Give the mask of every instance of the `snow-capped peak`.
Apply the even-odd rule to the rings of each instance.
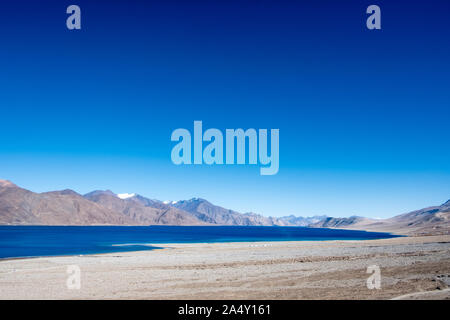
[[[137,194],[133,193],[125,193],[121,194],[117,194],[117,197],[121,199],[127,199],[135,196]]]
[[[172,204],[172,205],[177,203],[180,201],[171,201],[167,200],[162,202],[167,205],[168,204]]]

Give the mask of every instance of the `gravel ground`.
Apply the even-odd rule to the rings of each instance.
[[[429,236],[360,241],[274,242],[198,244],[158,244],[160,250],[93,255],[4,260],[0,262],[0,299],[390,299],[398,297],[406,299],[449,299],[450,259],[450,236]],[[80,289],[67,288],[68,266],[77,265],[81,273]],[[380,271],[380,289],[367,289],[367,279],[372,275],[367,272],[367,267],[377,265]]]

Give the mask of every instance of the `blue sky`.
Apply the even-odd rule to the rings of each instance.
[[[67,188],[83,193],[96,189],[110,189],[117,193],[134,192],[153,198],[172,200],[201,197],[228,208],[277,216],[326,214],[336,216],[362,215],[376,217],[386,217],[446,201],[450,198],[450,132],[448,128],[450,112],[450,30],[448,23],[449,1],[376,1],[382,12],[382,30],[370,31],[365,28],[367,1],[191,1],[38,1],[19,1],[1,5],[0,16],[0,177],[37,192]],[[259,166],[174,166],[170,160],[171,132],[178,127],[192,130],[193,120],[202,120],[204,128],[280,128],[280,170],[276,176],[259,176]],[[70,31],[65,28],[66,6],[76,3],[82,8],[82,30]]]

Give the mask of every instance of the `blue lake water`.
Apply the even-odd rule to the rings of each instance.
[[[137,227],[121,226],[0,226],[0,258],[71,255],[118,252],[158,249],[158,244],[167,243],[198,243],[229,242],[276,241],[360,240],[391,238],[397,236],[386,233],[382,233],[348,230],[310,228],[302,227],[249,227],[227,226],[141,226]]]

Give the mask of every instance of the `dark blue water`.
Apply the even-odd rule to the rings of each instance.
[[[158,249],[157,245],[163,243],[182,243],[268,241],[347,240],[360,240],[390,238],[397,237],[391,234],[349,230],[322,229],[299,227],[248,227],[226,226],[199,226],[195,227],[175,226],[146,226],[138,227],[116,226],[0,226],[0,258],[26,257],[68,255],[120,252]]]

